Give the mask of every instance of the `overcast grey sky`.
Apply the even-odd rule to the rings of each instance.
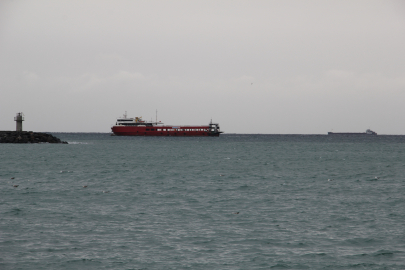
[[[405,134],[405,1],[332,1],[218,1],[126,1],[122,0],[106,1],[95,0],[65,1],[20,1],[2,0],[0,4],[0,130],[15,130],[13,118],[19,110],[25,113],[24,130],[63,132],[109,132],[117,117],[127,111],[129,116],[143,116],[146,120],[155,119],[155,110],[158,109],[158,119],[167,124],[207,124],[211,118],[227,133],[325,134],[330,131],[364,132],[368,127],[380,134]]]

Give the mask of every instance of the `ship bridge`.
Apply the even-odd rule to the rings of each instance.
[[[219,123],[212,123],[212,119],[209,124],[209,132],[214,133],[223,133],[220,130],[220,128]]]

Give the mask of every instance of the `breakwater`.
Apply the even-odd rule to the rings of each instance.
[[[62,141],[58,138],[50,134],[46,133],[35,132],[29,131],[24,131],[20,132],[14,131],[0,131],[0,143],[60,143],[67,144],[67,142],[63,141]]]

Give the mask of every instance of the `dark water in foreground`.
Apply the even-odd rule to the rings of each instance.
[[[112,137],[107,134],[54,134],[69,145],[42,144],[22,145],[0,144],[0,269],[405,269],[405,136],[349,137],[303,136],[227,135],[217,138],[174,138]]]

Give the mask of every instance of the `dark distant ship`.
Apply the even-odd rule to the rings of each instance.
[[[119,136],[214,136],[218,137],[222,133],[223,133],[220,129],[219,124],[210,122],[208,125],[199,126],[193,125],[194,126],[179,125],[175,126],[171,125],[164,125],[160,122],[145,121],[140,117],[128,118],[126,112],[123,117],[117,119],[116,123],[111,129],[114,135]]]
[[[328,132],[328,135],[377,135],[377,133],[369,129],[367,129],[366,132],[360,133],[352,133],[346,132],[342,133]]]

